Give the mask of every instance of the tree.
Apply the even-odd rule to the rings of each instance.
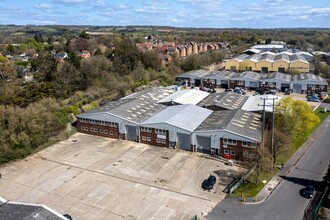
[[[137,67],[139,61],[141,61],[141,54],[136,47],[129,39],[125,37],[120,41],[115,42],[115,49],[114,54],[113,52],[114,58],[113,63],[114,71],[121,75],[127,75],[133,70]]]
[[[265,42],[265,44],[270,44],[272,40],[271,38],[267,38]]]
[[[31,66],[34,71],[33,76],[35,80],[39,82],[41,81],[45,81],[52,82],[55,78],[54,79],[54,74],[56,70],[57,65],[57,61],[49,54],[47,53],[43,53],[39,55],[38,59],[34,59],[31,64]]]
[[[310,106],[305,102],[301,100],[294,100],[290,97],[283,99],[279,101],[277,108],[276,106],[275,119],[275,126],[285,133],[291,136],[292,140],[295,141],[300,137],[305,135],[312,131],[316,127],[320,121],[319,117],[315,114]]]

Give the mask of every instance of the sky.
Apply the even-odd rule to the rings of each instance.
[[[212,0],[112,0],[0,0],[0,24],[9,24],[24,25],[28,24],[39,25],[95,25],[104,26],[149,25],[183,27],[194,27],[198,28],[202,27],[217,28],[296,28],[303,27],[330,28],[330,0]]]

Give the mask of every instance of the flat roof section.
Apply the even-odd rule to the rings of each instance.
[[[195,105],[205,98],[210,95],[210,93],[194,89],[188,89],[186,90],[181,90],[174,93],[162,99],[157,102],[159,104],[164,104],[166,105],[170,103],[183,105],[184,104],[193,104]]]
[[[275,104],[283,97],[276,96],[269,94],[267,95],[257,95],[248,97],[248,98],[245,103],[242,107],[241,109],[244,110],[251,112],[259,112],[263,111],[263,99],[266,99],[265,104],[265,111],[268,112],[272,112],[273,110],[272,106],[273,104],[273,100],[275,97]]]
[[[164,110],[153,116],[139,125],[144,126],[152,126],[152,124],[160,124],[162,123],[174,126],[190,132],[193,132],[208,116],[212,114],[212,110],[207,109],[197,106],[190,104],[183,105],[169,106]]]

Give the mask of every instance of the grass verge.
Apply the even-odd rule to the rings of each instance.
[[[237,196],[241,196],[243,195],[246,197],[255,197],[264,186],[265,185],[261,182],[264,180],[268,181],[278,172],[278,168],[274,168],[271,172],[261,172],[258,176],[256,172],[252,173],[233,193],[233,195]],[[313,133],[318,126],[309,134],[308,134],[301,136],[294,144],[293,142],[293,147],[290,148],[290,152],[285,152],[287,153],[283,154],[278,155],[277,160],[277,165],[278,167],[281,163],[285,163],[300,147],[308,138],[311,133]],[[320,124],[330,115],[329,111],[324,112],[324,108],[319,107],[315,110],[315,114],[320,118]]]

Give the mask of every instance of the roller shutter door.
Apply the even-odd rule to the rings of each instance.
[[[127,140],[136,141],[137,141],[137,128],[136,126],[132,126],[128,125],[126,126],[127,134]]]
[[[190,135],[178,133],[178,145],[179,149],[187,150],[190,151],[191,149],[191,139]]]
[[[197,137],[197,151],[202,153],[206,153],[210,154],[211,152],[211,139],[210,137],[198,136]]]

